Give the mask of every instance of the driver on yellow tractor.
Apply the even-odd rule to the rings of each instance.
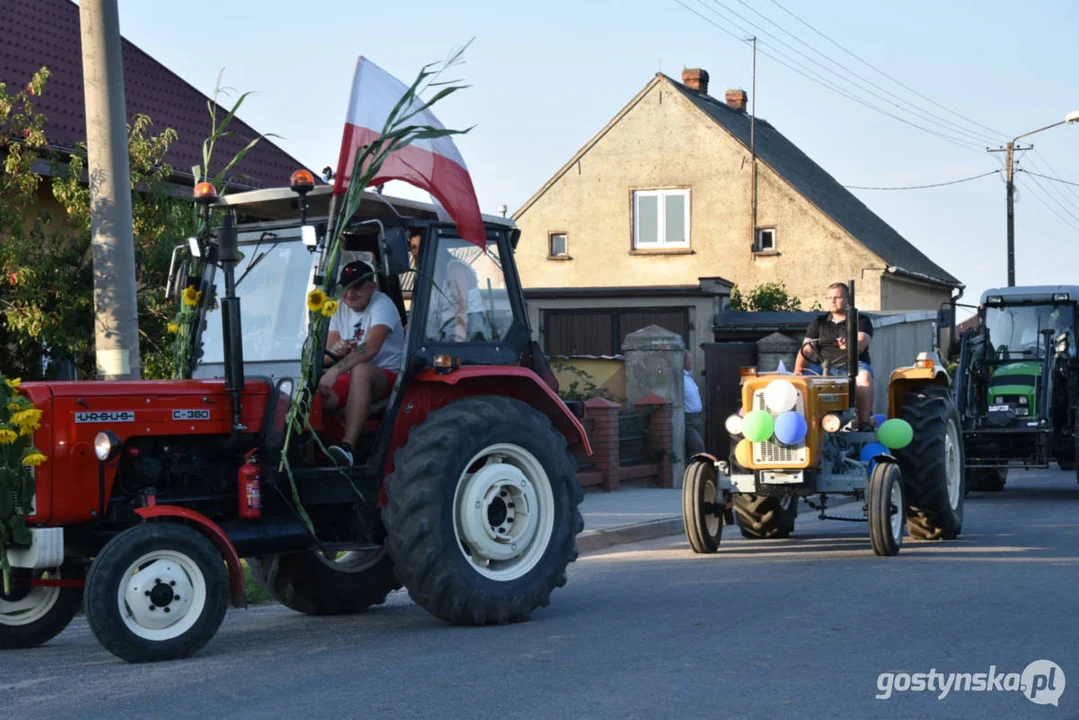
[[[814,361],[829,362],[829,376],[846,376],[849,289],[845,283],[837,282],[828,286],[826,296],[826,306],[829,312],[816,318],[809,324],[804,342],[795,362],[794,375],[822,374],[822,367]],[[867,317],[859,315],[858,346],[857,396],[856,401],[859,426],[866,428],[871,427],[873,395],[869,348],[873,332],[871,323]]]
[[[351,466],[354,462],[353,448],[358,441],[372,404],[385,398],[392,388],[401,363],[404,346],[404,331],[397,308],[392,300],[378,289],[373,268],[363,261],[355,261],[342,268],[339,281],[343,291],[340,305],[330,322],[326,346],[328,356],[336,362],[322,374],[318,388],[326,410],[332,410],[344,405],[346,417],[342,441],[328,448],[329,455],[339,465]]]

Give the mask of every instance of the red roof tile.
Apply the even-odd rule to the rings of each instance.
[[[23,88],[37,70],[44,66],[52,73],[44,94],[34,106],[47,117],[46,135],[56,148],[67,149],[85,140],[86,125],[85,120],[79,7],[69,0],[0,0],[0,81],[8,85],[9,92]],[[138,113],[152,118],[154,133],[171,126],[179,135],[165,159],[180,175],[190,175],[191,166],[201,165],[201,146],[210,131],[207,97],[130,42],[122,42],[123,69],[128,120]],[[263,139],[236,168],[251,179],[237,181],[237,185],[248,187],[279,187],[285,185],[291,172],[302,164],[270,141]],[[212,169],[218,170],[258,133],[237,118],[229,126],[238,134],[224,139],[217,144]],[[227,107],[218,113],[219,119],[227,115]]]

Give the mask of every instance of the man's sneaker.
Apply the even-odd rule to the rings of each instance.
[[[341,443],[328,447],[327,452],[328,456],[333,460],[336,465],[341,466],[352,466],[354,461],[352,450],[349,443]]]

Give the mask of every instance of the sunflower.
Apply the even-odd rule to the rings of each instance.
[[[169,323],[167,326],[167,332],[171,334],[177,333],[179,329],[179,325],[175,323]]]
[[[24,426],[38,426],[43,411],[33,408],[19,410],[12,414],[9,421],[12,425]]]
[[[18,389],[22,383],[20,378],[9,379],[5,378],[5,382],[8,387],[12,389]]]
[[[30,467],[36,467],[44,464],[47,460],[46,456],[35,450],[27,454],[22,460],[22,465]]]
[[[326,300],[321,309],[321,314],[325,317],[330,318],[334,316],[338,308],[338,302],[334,300]]]
[[[183,304],[189,306],[197,306],[201,294],[192,286],[189,286],[184,290],[182,298]]]
[[[307,307],[312,312],[316,312],[320,311],[327,300],[326,294],[321,289],[315,289],[310,292],[307,297]]]
[[[18,434],[10,428],[6,427],[0,427],[0,445],[9,445],[14,443],[18,439]]]

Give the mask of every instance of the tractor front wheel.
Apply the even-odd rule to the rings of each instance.
[[[684,529],[691,548],[696,553],[715,553],[719,548],[722,536],[724,507],[719,506],[717,471],[713,462],[708,460],[692,460],[687,468],[684,476],[682,497]]]
[[[193,528],[173,522],[149,522],[124,531],[108,542],[92,564],[87,578],[84,601],[88,623],[93,634],[106,649],[127,662],[145,662],[183,658],[192,655],[213,637],[224,618],[229,602],[229,580],[222,557],[210,540]]]
[[[458,625],[502,624],[527,618],[534,608],[548,605],[551,592],[566,583],[566,566],[577,557],[576,536],[584,527],[578,505],[584,496],[576,480],[576,465],[565,439],[546,416],[522,402],[496,395],[462,399],[430,413],[424,422],[410,431],[408,442],[394,455],[395,469],[384,481],[387,499],[382,518],[388,533],[386,544],[399,577],[414,601],[434,616]]]
[[[68,560],[61,567],[48,570],[11,569],[13,582],[10,593],[5,594],[0,583],[0,649],[21,649],[35,647],[46,643],[65,629],[78,611],[82,598],[82,588],[75,587],[29,586],[30,579],[43,578],[54,580],[78,580],[85,577],[85,565],[80,561]]]
[[[902,544],[905,507],[903,481],[902,473],[897,465],[891,462],[878,462],[870,476],[867,491],[867,512],[871,543],[876,556],[894,556],[898,554]]]

